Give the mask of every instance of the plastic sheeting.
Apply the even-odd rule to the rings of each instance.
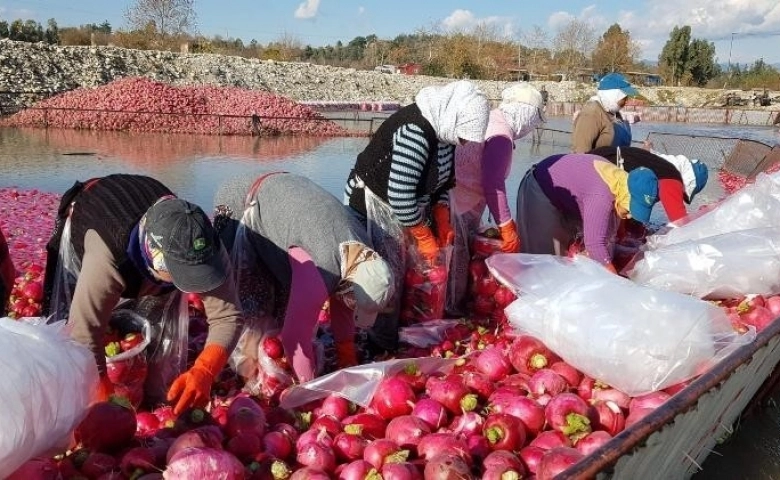
[[[510,322],[519,332],[536,337],[562,358],[591,377],[598,379],[632,396],[640,395],[659,390],[701,374],[738,347],[755,339],[755,329],[741,336],[734,331],[725,311],[711,304],[686,295],[644,287],[611,273],[598,263],[584,256],[569,258],[547,255],[517,254],[496,254],[486,261],[489,269],[499,280],[518,294],[518,298],[504,310]]]

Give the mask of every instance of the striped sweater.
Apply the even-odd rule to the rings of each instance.
[[[403,226],[413,226],[424,222],[423,212],[430,203],[448,203],[448,191],[454,184],[454,156],[455,146],[436,141],[418,120],[399,124],[390,131],[380,129],[362,155],[365,160],[368,152],[377,160],[367,167],[365,161],[361,167],[361,157],[349,178],[345,188],[345,202],[365,216],[364,192],[359,184],[358,177],[376,194],[387,202],[393,212]],[[380,143],[388,141],[382,136],[390,136],[390,140],[387,144],[387,151],[383,155]]]

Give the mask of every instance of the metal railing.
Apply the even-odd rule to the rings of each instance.
[[[780,146],[771,146],[760,141],[730,137],[722,137],[654,132],[650,132],[644,140],[635,140],[631,142],[636,146],[640,146],[648,142],[654,150],[667,154],[683,155],[701,160],[713,167],[718,168],[745,178],[751,178],[780,162]],[[571,144],[571,131],[553,129],[539,128],[534,133],[531,140],[534,145],[547,145],[564,148],[567,152]]]

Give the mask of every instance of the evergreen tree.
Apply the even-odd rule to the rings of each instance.
[[[688,25],[681,27],[675,26],[670,35],[669,39],[664,46],[659,57],[659,65],[663,68],[671,84],[679,85],[688,68],[691,33],[691,29]]]

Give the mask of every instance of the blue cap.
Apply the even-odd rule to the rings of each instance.
[[[633,219],[645,224],[649,223],[652,208],[658,200],[658,179],[651,169],[643,167],[632,170],[628,175],[628,188],[630,195],[630,200],[629,211]]]
[[[707,166],[703,162],[696,160],[692,160],[692,167],[694,172],[695,180],[695,187],[692,193],[691,197],[692,197],[701,191],[705,187],[708,180],[708,170]]]
[[[622,74],[616,73],[610,73],[601,78],[599,82],[598,90],[620,90],[628,96],[634,96],[638,95],[638,91],[630,84]]]

